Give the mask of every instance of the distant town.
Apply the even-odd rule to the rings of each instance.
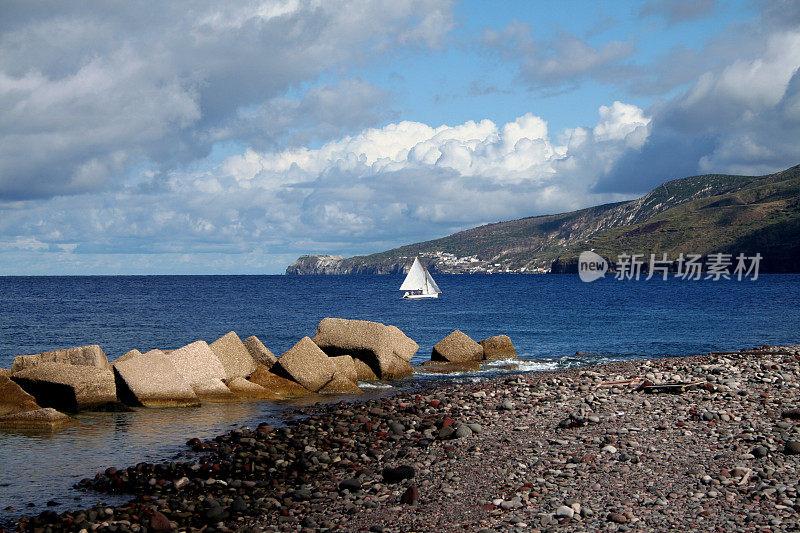
[[[550,272],[550,268],[534,267],[530,267],[510,268],[499,263],[493,263],[481,260],[475,255],[460,257],[448,252],[436,251],[432,252],[422,252],[418,254],[424,264],[434,265],[437,272],[448,274],[486,274],[505,273],[528,274],[545,274]],[[409,257],[408,260],[413,262],[413,257]]]

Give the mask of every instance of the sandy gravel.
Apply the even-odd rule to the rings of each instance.
[[[366,402],[329,404],[298,410],[298,420],[288,428],[261,427],[235,431],[208,442],[192,441],[191,446],[201,454],[194,462],[142,465],[119,471],[113,469],[84,484],[100,490],[130,490],[138,499],[117,509],[97,509],[61,516],[36,517],[21,524],[23,530],[37,528],[136,531],[176,528],[184,530],[373,531],[552,531],[704,530],[767,531],[800,529],[800,348],[783,347],[685,358],[639,361],[525,375],[465,385],[440,385]],[[685,391],[661,392],[646,387],[688,382]]]

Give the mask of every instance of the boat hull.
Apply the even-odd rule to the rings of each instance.
[[[433,298],[437,298],[439,297],[439,293],[434,293],[432,294],[404,294],[402,298],[403,299],[414,299]]]

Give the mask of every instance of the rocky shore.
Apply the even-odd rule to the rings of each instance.
[[[171,529],[217,531],[432,531],[665,530],[670,529],[759,531],[800,529],[800,347],[767,347],[753,350],[681,358],[637,361],[515,376],[509,378],[418,389],[364,402],[341,402],[298,409],[296,419],[284,427],[242,428],[205,442],[193,438],[187,444],[196,454],[185,461],[108,469],[79,484],[89,490],[132,493],[132,502],[116,508],[102,506],[58,515],[51,512],[20,520],[15,526],[22,531],[166,531]]]

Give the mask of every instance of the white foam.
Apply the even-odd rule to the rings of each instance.
[[[359,388],[366,389],[384,389],[393,388],[393,386],[391,385],[379,382],[371,382],[359,381],[358,384]]]
[[[524,372],[538,372],[552,370],[558,368],[558,364],[555,362],[529,361],[523,361],[521,360],[517,363],[519,371]]]
[[[506,370],[502,367],[517,367],[510,369],[516,372],[527,372],[544,371],[556,369],[558,367],[558,363],[553,361],[540,361],[517,359],[505,359],[501,360],[494,360],[484,363],[484,368],[491,369]]]
[[[542,361],[515,359],[505,359],[499,360],[483,361],[479,370],[470,370],[442,373],[419,371],[414,375],[416,379],[430,380],[461,381],[465,379],[472,381],[476,381],[501,375],[548,371],[559,368],[558,362],[552,361]]]

